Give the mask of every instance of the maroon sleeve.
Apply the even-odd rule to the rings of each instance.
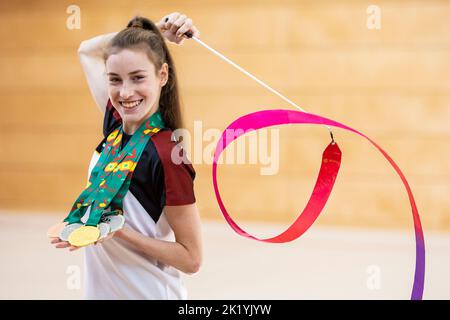
[[[193,182],[195,178],[195,171],[191,163],[189,163],[184,152],[178,144],[171,140],[172,130],[163,130],[153,136],[152,140],[154,143],[162,165],[164,176],[165,198],[165,205],[173,206],[180,205],[185,205],[195,203],[196,199],[195,199]],[[179,162],[181,161],[172,161],[172,152],[179,152],[179,155],[182,155],[183,161]]]

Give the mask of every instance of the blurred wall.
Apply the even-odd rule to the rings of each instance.
[[[169,1],[3,1],[0,5],[0,71],[0,89],[2,116],[0,120],[0,209],[66,212],[85,185],[89,159],[101,136],[102,117],[91,96],[78,61],[77,49],[81,41],[99,34],[120,30],[134,14],[140,14],[156,21],[170,12],[177,11],[189,15],[201,32],[201,39],[309,111],[353,126],[378,142],[391,154],[409,180],[426,230],[450,230],[450,171],[447,159],[450,155],[450,1],[375,1],[381,10],[381,29],[369,29],[367,8],[373,2],[357,1]],[[279,165],[276,175],[260,175],[261,165],[222,165],[219,169],[222,196],[230,213],[245,225],[246,220],[292,222],[304,207],[314,184],[322,152],[330,140],[326,129],[318,126],[279,126]],[[318,224],[368,227],[411,228],[412,220],[408,199],[400,180],[382,156],[363,139],[336,129],[335,136],[343,154],[342,168],[333,193]],[[292,107],[190,39],[182,46],[168,45],[174,56],[181,87],[186,127],[194,134],[194,121],[201,121],[201,134],[212,128],[223,129],[238,116],[257,110]],[[195,185],[198,206],[204,218],[222,219],[212,188],[211,165],[202,161],[194,164],[197,174]],[[73,3],[81,8],[81,28],[72,30],[66,28],[67,9]],[[212,142],[197,135],[203,149]]]

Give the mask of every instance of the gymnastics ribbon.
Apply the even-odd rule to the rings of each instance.
[[[328,199],[334,185],[340,165],[341,153],[334,139],[330,126],[350,131],[361,136],[371,143],[388,161],[399,176],[407,192],[413,217],[416,249],[416,256],[414,278],[411,299],[416,300],[422,299],[424,287],[425,269],[425,242],[420,218],[412,191],[402,171],[390,156],[374,141],[362,133],[350,127],[330,119],[306,112],[293,102],[203,42],[194,36],[188,31],[185,36],[194,40],[281,98],[302,111],[297,111],[280,109],[276,110],[264,110],[245,115],[232,122],[224,131],[218,141],[215,150],[212,168],[212,175],[215,194],[221,211],[226,221],[237,234],[257,241],[275,243],[282,243],[295,240],[310,228],[320,214]],[[292,225],[285,231],[279,235],[268,239],[260,239],[247,233],[236,224],[227,211],[220,195],[217,179],[217,165],[220,156],[227,146],[242,135],[255,130],[283,124],[317,124],[325,125],[331,133],[332,142],[323,153],[322,163],[317,180],[310,198],[303,211]],[[230,138],[229,130],[235,132]]]
[[[280,243],[295,240],[309,228],[320,213],[326,202],[333,186],[341,162],[333,162],[340,158],[340,152],[336,144],[331,143],[325,151],[319,176],[311,196],[303,212],[289,228],[278,236],[268,239],[259,239],[242,230],[231,218],[222,201],[217,182],[217,164],[221,154],[229,144],[245,133],[272,126],[286,124],[321,124],[341,128],[357,134],[365,138],[382,153],[400,177],[407,191],[413,215],[416,245],[416,260],[414,280],[411,299],[421,299],[423,294],[425,270],[425,251],[424,238],[419,215],[411,189],[403,173],[393,160],[378,144],[362,133],[343,124],[317,115],[291,110],[264,110],[244,115],[231,123],[220,137],[215,150],[212,169],[214,190],[220,208],[226,220],[235,232],[242,236],[264,242]],[[229,130],[234,130],[235,135],[225,134]],[[334,161],[324,161],[330,158]]]

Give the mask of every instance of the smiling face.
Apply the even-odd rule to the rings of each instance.
[[[160,96],[162,87],[166,84],[168,76],[168,66],[165,62],[159,71],[155,74],[155,66],[151,61],[143,49],[123,49],[110,55],[106,61],[106,71],[108,79],[108,89],[109,97],[114,107],[119,113],[122,118],[125,132],[131,134],[138,129],[140,125],[158,109]]]

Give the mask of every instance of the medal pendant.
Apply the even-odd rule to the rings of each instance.
[[[78,247],[82,247],[87,246],[94,243],[98,240],[100,235],[100,231],[98,227],[92,226],[82,226],[71,233],[68,239],[69,243],[74,246]]]
[[[64,241],[68,241],[68,239],[71,233],[75,230],[83,226],[83,224],[79,223],[72,223],[74,224],[69,224],[64,227],[61,231],[59,235],[59,238]]]

